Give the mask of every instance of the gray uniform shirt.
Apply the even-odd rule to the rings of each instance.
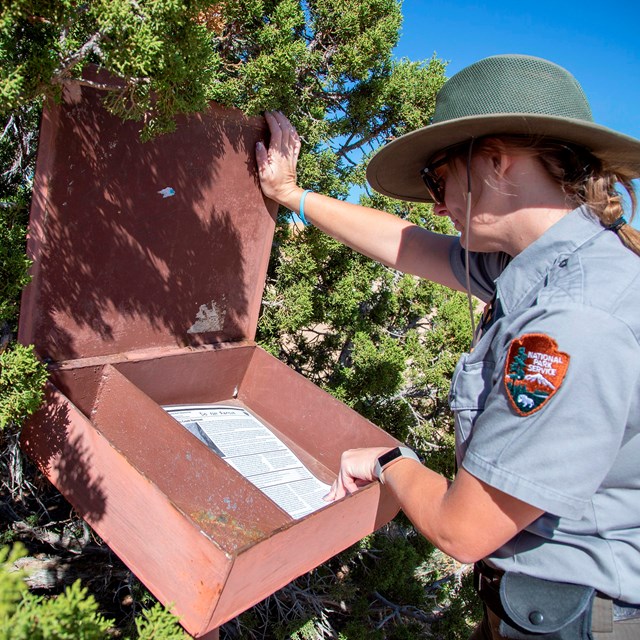
[[[615,233],[604,229],[584,209],[572,211],[511,261],[503,254],[469,253],[472,292],[485,301],[495,294],[495,315],[473,351],[460,359],[451,385],[450,404],[456,419],[456,453],[458,464],[482,481],[546,512],[486,560],[493,566],[552,580],[587,584],[612,597],[631,603],[640,603],[640,258],[624,247]],[[555,388],[539,407],[532,410],[533,400],[509,391],[519,339],[550,340],[557,342],[558,362],[567,364],[564,376],[549,385],[544,366],[527,375]],[[451,264],[460,282],[464,284],[464,252],[457,243],[451,253]],[[523,412],[513,400],[523,399]]]

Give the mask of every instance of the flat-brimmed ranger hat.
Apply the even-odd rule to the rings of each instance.
[[[367,178],[372,187],[382,194],[398,199],[421,202],[433,202],[421,178],[421,171],[437,152],[470,139],[490,135],[529,135],[573,143],[587,149],[607,166],[630,171],[633,177],[640,177],[640,141],[593,122],[590,106],[582,89],[574,77],[562,67],[541,58],[521,55],[500,55],[483,59],[465,68],[446,81],[437,96],[434,116],[430,125],[400,137],[382,148],[371,160],[367,169]]]

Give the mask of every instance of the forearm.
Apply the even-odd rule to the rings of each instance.
[[[457,551],[451,543],[451,539],[456,537],[451,522],[446,516],[446,498],[452,484],[450,480],[430,469],[412,460],[402,459],[383,472],[384,485],[392,492],[400,504],[405,514],[411,521],[419,532],[437,547],[451,556],[456,557]]]
[[[543,511],[485,484],[461,468],[453,482],[412,460],[401,460],[383,472],[384,483],[395,495],[406,514],[418,531],[444,552],[462,562],[469,563],[479,560],[499,548],[535,519],[542,515]]]
[[[504,544],[535,519],[542,515],[543,511],[485,483],[461,468],[453,482],[410,458],[400,458],[384,467],[381,478],[387,490],[391,491],[417,530],[443,551],[462,562],[469,563],[484,557]],[[362,484],[375,480],[376,463],[382,455],[389,452],[390,448],[378,447],[346,450],[342,455],[339,473],[325,499],[329,501],[337,500],[359,489]]]
[[[308,193],[305,198],[304,209],[306,219],[320,229],[340,242],[363,254],[394,268],[399,268],[398,259],[404,235],[412,224],[388,213],[342,201],[317,193]],[[302,189],[297,189],[283,205],[298,213]]]
[[[454,239],[449,236],[433,233],[388,213],[342,201],[316,193],[307,193],[304,206],[305,218],[326,233],[359,252],[400,271],[420,276],[456,289],[460,288],[449,262],[449,251]],[[299,136],[288,120],[280,113],[265,113],[271,132],[271,142],[268,151],[262,142],[257,144],[256,153],[260,182],[265,195],[292,211],[299,213],[301,198],[304,192],[297,184],[296,167],[300,144]]]
[[[449,253],[453,237],[433,233],[389,213],[339,200],[312,192],[306,195],[304,203],[305,219],[340,242],[373,259],[404,273],[409,273],[435,281],[455,289],[461,288],[450,267]],[[298,214],[303,189],[297,188],[289,193],[283,205]]]

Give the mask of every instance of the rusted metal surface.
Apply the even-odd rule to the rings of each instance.
[[[393,446],[397,441],[254,345],[201,351],[177,352],[154,359],[105,364],[97,381],[95,366],[64,369],[55,373],[56,384],[65,388],[68,398],[50,384],[46,406],[24,427],[22,447],[107,543],[162,602],[172,604],[184,627],[195,636],[202,637],[300,575],[338,553],[394,517],[399,505],[375,483],[300,520],[293,520],[163,411],[161,406],[168,398],[179,403],[216,402],[245,406],[270,426],[320,479],[330,483],[338,472],[340,454],[344,447],[370,445]],[[209,381],[209,394],[197,384],[191,393],[188,383],[168,384],[172,369],[180,373],[188,365],[196,379]],[[70,400],[81,395],[86,410],[82,413]],[[308,407],[325,407],[311,416]],[[230,388],[238,391],[230,396],[222,395]],[[284,395],[272,389],[288,389]],[[263,382],[270,379],[272,390]]]
[[[274,225],[276,204],[264,201],[255,175],[254,143],[266,135],[263,119],[246,119],[240,112],[213,106],[208,113],[180,120],[176,132],[142,144],[137,123],[119,121],[102,110],[99,93],[86,88],[76,97],[67,96],[65,105],[49,105],[43,115],[27,250],[34,261],[33,280],[23,296],[20,340],[35,343],[40,354],[55,361],[125,352],[141,348],[223,342],[254,337]]]
[[[351,409],[314,385],[302,376],[292,376],[282,387],[280,368],[282,364],[263,350],[256,349],[250,366],[240,388],[238,397],[266,420],[276,425],[283,438],[293,439],[298,446],[313,453],[314,461],[338,474],[341,454],[346,449],[373,446],[395,446],[395,440]],[[274,393],[274,388],[284,389],[282,393]]]
[[[156,403],[138,388],[133,385],[112,366],[105,368],[103,382],[91,414],[92,423],[142,476],[153,479],[156,485],[180,511],[197,520],[200,527],[225,553],[232,554],[265,538],[291,520],[258,490],[181,426]]]
[[[35,262],[33,280],[24,296],[20,326],[20,340],[35,343],[40,356],[54,360],[46,404],[28,423],[22,433],[22,447],[79,512],[161,602],[172,605],[186,630],[196,637],[215,640],[219,626],[393,518],[399,505],[376,483],[298,520],[293,519],[162,410],[164,404],[220,403],[241,405],[257,416],[282,439],[320,480],[329,483],[336,479],[341,452],[349,447],[398,444],[394,439],[256,346],[254,337],[274,225],[275,205],[264,200],[255,177],[254,145],[265,134],[264,122],[213,105],[209,114],[182,120],[175,134],[147,144],[139,143],[137,125],[123,123],[102,111],[95,93],[83,89],[82,94],[44,112],[28,250]]]
[[[51,481],[138,577],[165,604],[175,603],[174,612],[181,617],[181,623],[192,634],[202,629],[202,620],[210,619],[212,602],[218,599],[229,572],[229,558],[212,544],[191,520],[183,516],[159,488],[153,478],[145,477],[63,396],[51,386],[47,395],[47,405],[22,432],[22,447],[45,472]]]

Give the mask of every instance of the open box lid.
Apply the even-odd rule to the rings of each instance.
[[[142,349],[254,339],[274,229],[277,205],[262,197],[255,166],[255,143],[267,134],[263,118],[247,118],[239,111],[212,105],[207,113],[180,119],[175,132],[144,143],[140,141],[140,123],[126,122],[108,114],[100,103],[105,94],[84,86],[65,94],[61,103],[46,105],[42,120],[27,250],[33,262],[31,282],[23,294],[19,341],[34,344],[41,357],[54,361],[111,355]]]

